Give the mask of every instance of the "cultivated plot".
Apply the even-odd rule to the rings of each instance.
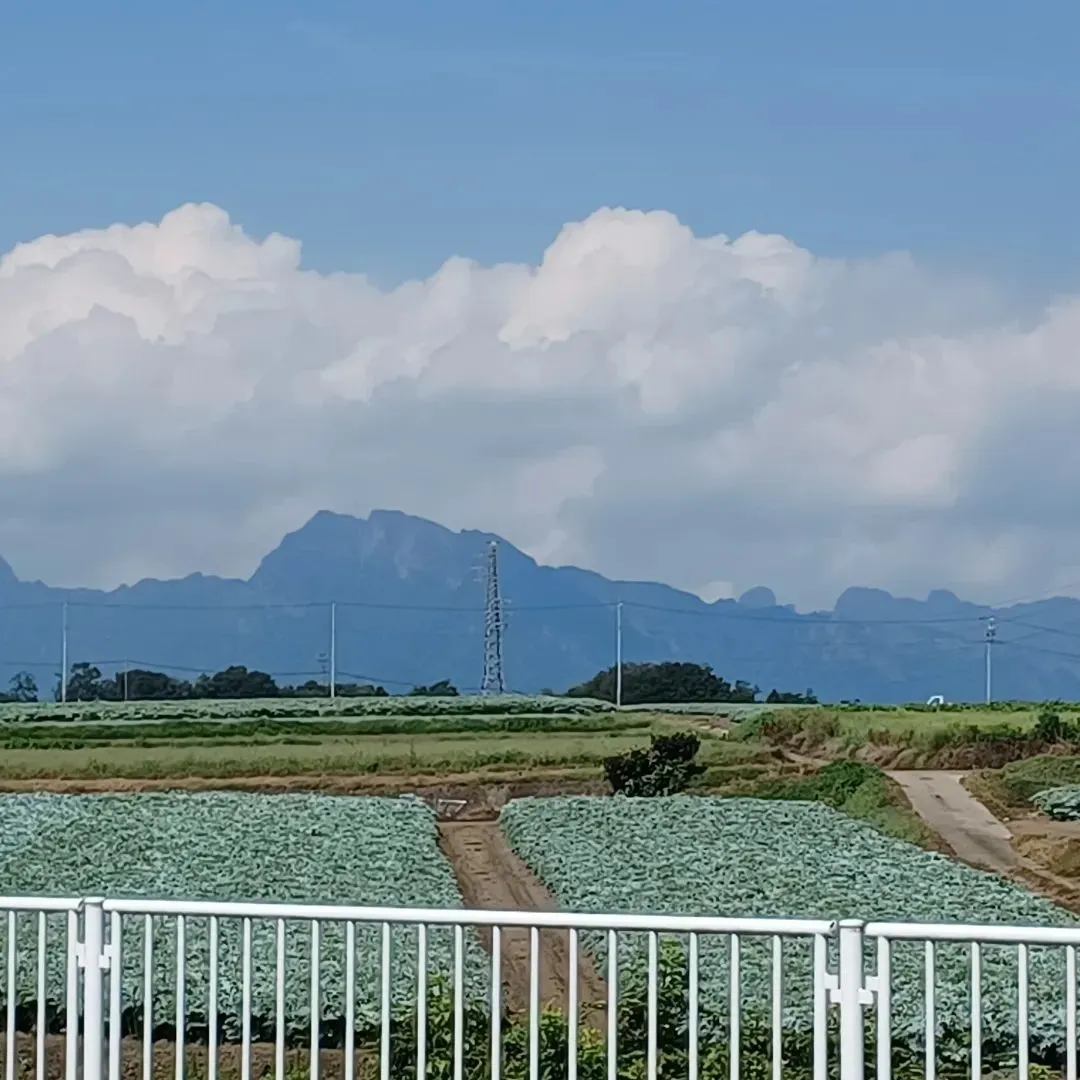
[[[453,871],[439,849],[434,813],[420,800],[218,793],[88,796],[0,795],[0,882],[7,895],[104,896],[172,899],[317,902],[412,907],[461,907],[461,899]],[[240,1022],[242,985],[242,928],[235,919],[221,921],[217,1005],[227,1033],[235,1034]],[[286,937],[286,1008],[291,1028],[306,1023],[311,972],[310,926],[288,926]],[[374,1022],[380,1001],[381,928],[362,924],[357,928],[355,958],[358,1021]],[[277,927],[258,921],[253,928],[252,1013],[257,1020],[274,1016]],[[322,1014],[329,1019],[344,1016],[345,928],[338,923],[325,926],[321,939]],[[169,1018],[175,1009],[176,920],[160,919],[154,929],[153,1015]],[[205,1014],[209,973],[209,920],[192,918],[184,928],[188,1007]],[[144,920],[131,917],[124,924],[123,1006],[141,1011],[144,995],[142,967]],[[416,934],[402,929],[392,934],[391,996],[395,1004],[409,1000],[416,987]],[[37,957],[34,947],[18,948],[17,997],[23,1005],[36,1000]],[[65,971],[63,949],[50,948],[45,990],[51,1007],[64,1001]],[[428,947],[432,977],[451,971],[452,945],[448,931],[432,930]],[[19,918],[18,940],[36,942],[35,918]],[[49,934],[56,942],[63,933],[63,918],[50,921]],[[480,964],[477,947],[469,955]]]
[[[871,918],[878,920],[1069,925],[1076,921],[1064,911],[1004,880],[885,836],[867,825],[818,804],[747,799],[595,799],[590,798],[519,799],[505,807],[501,822],[514,848],[566,909],[677,913],[739,917]],[[1065,959],[1060,950],[1032,950],[1029,960],[1032,1048],[1060,1046],[1064,1038]],[[968,947],[944,945],[936,950],[937,1021],[944,1039],[962,1045],[970,1033]],[[1014,950],[986,948],[983,960],[983,987],[988,1006],[983,1020],[987,1040],[1016,1039],[1017,962]],[[894,1036],[913,1044],[923,1036],[925,975],[923,946],[897,944],[893,956]],[[788,1025],[806,1027],[811,1017],[811,950],[808,942],[784,944],[784,1014]],[[710,940],[701,945],[702,991],[712,1030],[724,1030],[731,962],[728,940]],[[773,957],[771,941],[744,942],[740,965],[743,1001],[749,1013],[769,1014]],[[629,964],[641,963],[643,942],[627,940],[624,946]],[[603,939],[588,942],[603,971]]]

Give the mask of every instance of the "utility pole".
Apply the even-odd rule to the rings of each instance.
[[[992,701],[992,650],[996,637],[996,625],[994,616],[990,616],[987,621],[987,627],[985,633],[985,699],[988,706]]]
[[[488,548],[485,576],[484,643],[484,655],[483,674],[480,693],[486,695],[507,693],[503,664],[503,632],[505,628],[498,575],[497,546],[496,541],[490,541]]]
[[[123,699],[125,703],[129,701],[129,665],[127,659],[124,660],[123,677]]]
[[[615,703],[617,707],[621,707],[622,703],[622,614],[623,604],[620,600],[616,605],[616,668],[615,691]]]
[[[334,699],[336,695],[336,602],[332,602],[330,606],[330,639],[329,662],[329,698]]]
[[[61,703],[67,703],[68,659],[68,604],[65,600],[62,605],[62,627],[61,678]]]

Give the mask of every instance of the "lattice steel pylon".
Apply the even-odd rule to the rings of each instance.
[[[499,589],[497,543],[491,540],[488,547],[485,571],[484,661],[481,695],[502,694],[507,692],[503,665],[503,633],[505,628],[501,595]]]

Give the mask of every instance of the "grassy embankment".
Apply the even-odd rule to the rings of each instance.
[[[737,725],[736,737],[762,741],[816,758],[835,760],[852,758],[895,768],[997,768],[1011,762],[1061,748],[1059,740],[1042,738],[1036,722],[1047,706],[1028,704],[1004,704],[992,707],[904,707],[900,708],[832,707],[801,708],[760,713]],[[1080,711],[1056,707],[1063,721],[1075,722]]]
[[[967,781],[968,788],[1000,817],[1006,820],[1036,812],[1031,800],[1036,793],[1052,788],[1070,785],[1080,785],[1080,756],[1065,754],[1044,754],[1011,763],[999,769],[985,769],[972,774]]]

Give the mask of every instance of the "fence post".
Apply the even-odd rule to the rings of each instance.
[[[105,1044],[104,1033],[104,971],[108,964],[104,938],[104,925],[103,898],[87,898],[83,904],[84,921],[82,951],[83,980],[83,1080],[102,1080]]]
[[[857,920],[844,920],[839,923],[839,965],[840,1053],[840,1080],[865,1080],[865,1042],[864,1007],[867,999],[864,971],[864,922]]]

